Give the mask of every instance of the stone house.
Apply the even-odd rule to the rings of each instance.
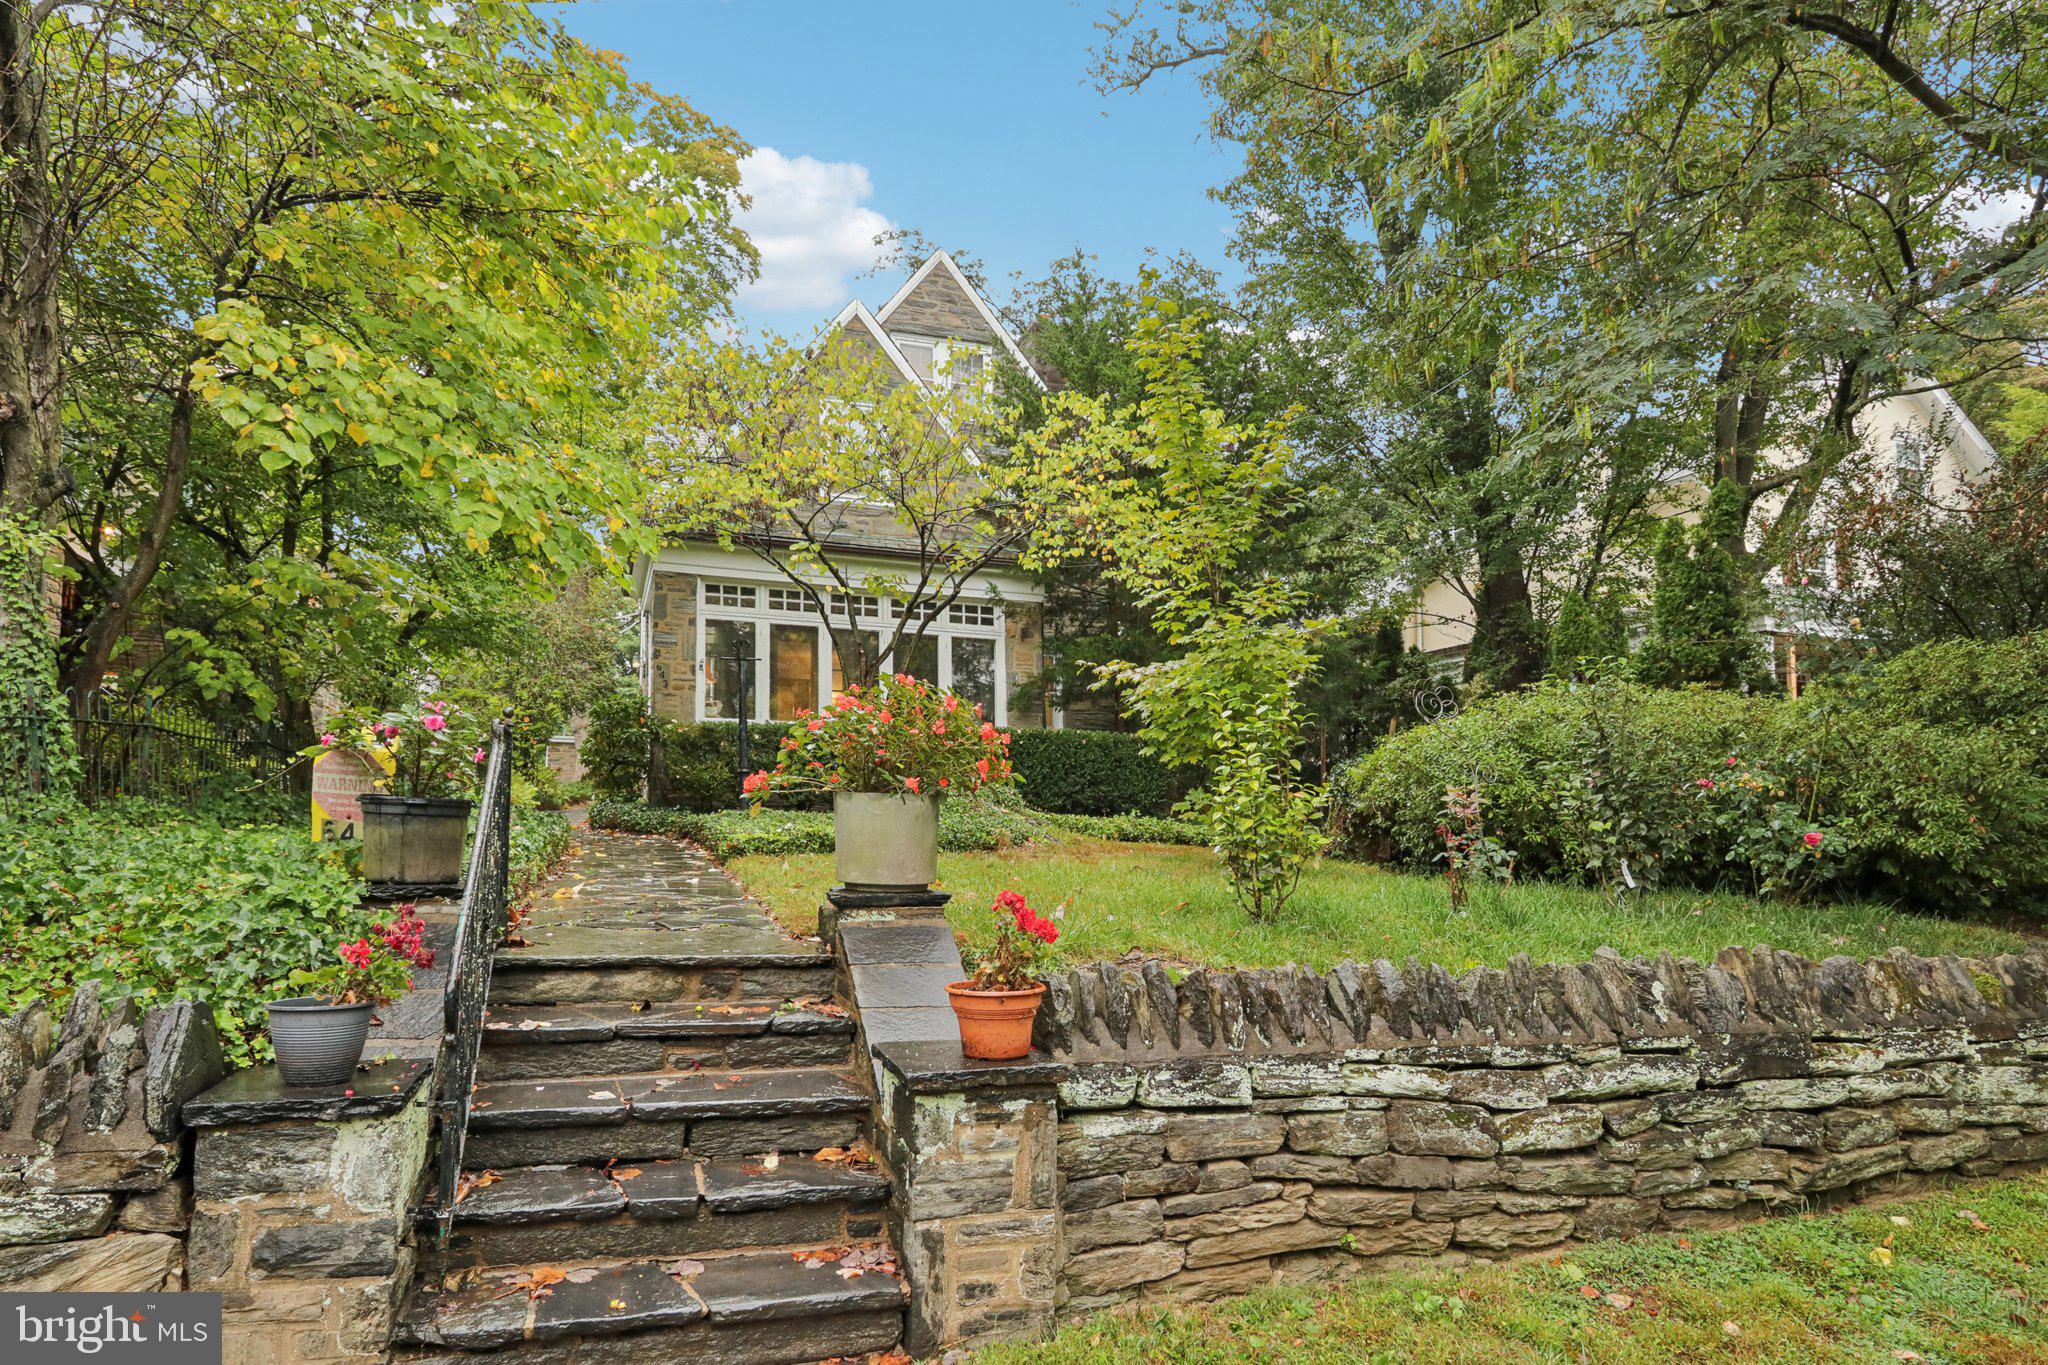
[[[1853,462],[1900,489],[1922,491],[1939,505],[1949,506],[1996,465],[1996,451],[1944,388],[1930,387],[1874,402],[1855,421],[1859,447]],[[1773,570],[1762,609],[1752,627],[1763,638],[1774,676],[1796,688],[1803,651],[1811,662],[1827,653],[1830,643],[1851,637],[1849,628],[1816,610],[1814,584],[1832,583],[1855,570],[1840,557],[1822,515],[1809,519],[1801,568]],[[1446,579],[1423,584],[1408,606],[1402,622],[1403,646],[1422,652],[1445,672],[1461,670],[1474,634],[1473,610],[1467,589]],[[1679,470],[1669,475],[1655,502],[1660,514],[1695,519],[1706,502],[1709,489],[1694,470]],[[1775,496],[1760,504],[1766,515],[1777,511]]]
[[[758,555],[708,539],[678,539],[635,563],[633,581],[638,607],[640,680],[653,713],[682,721],[737,719],[784,720],[826,706],[846,675],[835,642],[807,595]],[[1037,682],[1044,666],[1044,591],[1010,559],[998,558],[967,578],[957,599],[934,606],[879,594],[831,593],[836,625],[870,630],[879,648],[908,612],[936,614],[919,640],[905,633],[901,657],[882,660],[890,671],[909,672],[979,703],[998,724],[1014,727],[1058,727],[1064,718]],[[899,383],[921,385],[992,384],[997,355],[1006,355],[1036,379],[1019,343],[949,255],[940,250],[924,261],[878,311],[852,300],[829,322],[825,335],[875,348]],[[850,507],[841,521],[840,539],[822,548],[862,584],[900,582],[908,598],[918,577],[915,546],[883,512]]]

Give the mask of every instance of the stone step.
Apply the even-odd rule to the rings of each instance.
[[[502,1005],[547,1005],[560,1003],[774,1001],[832,993],[834,965],[830,953],[815,943],[793,940],[762,926],[735,925],[700,928],[689,932],[571,927],[542,932],[526,946],[500,949],[494,956],[491,1002]]]
[[[785,1001],[738,1004],[715,1003],[647,1008],[626,1005],[512,1006],[493,1008],[487,1020],[477,1074],[480,1080],[544,1078],[702,1068],[732,1070],[755,1067],[844,1066],[850,1059],[853,1019],[836,1006]]]
[[[868,1095],[849,1073],[835,1068],[740,1071],[712,1070],[479,1083],[474,1089],[464,1165],[471,1168],[738,1156],[771,1151],[812,1151],[855,1141],[868,1109]]]
[[[598,1267],[564,1267],[522,1266],[458,1273],[419,1290],[400,1321],[399,1340],[417,1345],[493,1354],[493,1359],[588,1362],[678,1360],[728,1365],[801,1361],[887,1350],[900,1339],[905,1290],[897,1275],[878,1269],[847,1277],[836,1260],[813,1264],[782,1250],[697,1258],[645,1259]]]
[[[436,1268],[618,1258],[697,1255],[748,1248],[838,1245],[880,1238],[889,1190],[888,1181],[871,1167],[794,1155],[776,1157],[772,1166],[762,1157],[612,1166],[530,1167],[502,1171],[494,1182],[474,1189],[457,1205],[449,1243],[430,1257]]]

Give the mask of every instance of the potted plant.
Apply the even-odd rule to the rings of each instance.
[[[468,797],[485,754],[480,742],[481,728],[447,701],[427,700],[376,715],[343,713],[309,754],[341,750],[367,753],[386,774],[377,784],[382,791],[362,795],[362,873],[372,885],[451,886],[461,881],[463,852],[472,802]]]
[[[392,923],[373,925],[374,935],[339,944],[336,961],[318,968],[294,970],[287,980],[303,994],[266,1003],[269,1032],[282,1080],[289,1086],[337,1085],[350,1079],[361,1057],[377,1006],[396,998],[411,987],[411,968],[433,966],[434,954],[424,943],[424,926],[411,905],[404,905]]]
[[[993,907],[997,933],[991,946],[977,955],[970,979],[946,986],[958,1022],[963,1053],[970,1058],[1004,1060],[1022,1057],[1030,1050],[1033,1022],[1048,987],[1033,975],[1046,951],[1059,940],[1058,927],[1050,920],[1037,915],[1018,892],[1008,891],[998,894]]]
[[[885,677],[873,688],[849,687],[821,716],[802,712],[790,736],[783,741],[774,768],[749,774],[742,786],[757,805],[775,792],[828,792],[833,797],[835,821],[835,871],[849,892],[922,893],[936,877],[938,803],[947,794],[972,791],[1010,781],[1009,736],[983,717],[980,707],[904,673]]]

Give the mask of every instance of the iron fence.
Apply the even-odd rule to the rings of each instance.
[[[92,805],[119,797],[135,797],[191,804],[283,783],[303,762],[281,725],[213,721],[169,700],[93,690],[82,693],[18,685],[0,690],[0,775],[8,795],[41,793],[63,785]]]
[[[436,1223],[437,1245],[446,1245],[459,1192],[469,1117],[494,952],[506,929],[509,906],[509,871],[513,745],[510,726],[503,719],[493,722],[487,765],[475,824],[459,918],[444,991],[444,1031],[440,1093],[436,1106],[439,1134],[438,1184],[427,1206]]]

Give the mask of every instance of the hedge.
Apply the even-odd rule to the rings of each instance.
[[[1340,771],[1333,785],[1333,838],[1339,853],[1439,871],[1446,788],[1478,787],[1487,835],[1513,857],[1516,872],[1612,882],[1618,875],[1605,861],[1616,843],[1635,852],[1629,878],[1798,892],[1822,884],[1933,908],[2031,908],[2048,889],[2048,644],[2034,637],[1994,644],[1954,642],[1923,646],[1871,671],[1830,680],[1797,699],[1654,689],[1630,683],[1549,683],[1528,691],[1486,699],[1448,720],[1402,732]]]
[[[1010,755],[1025,797],[1035,809],[1062,814],[1167,816],[1185,790],[1166,766],[1144,750],[1142,741],[1130,734],[1084,730],[1021,730],[1014,730]]]
[[[738,725],[729,722],[689,723],[648,715],[638,691],[622,690],[594,705],[582,750],[587,776],[596,795],[633,800],[651,799],[654,803],[699,812],[738,808],[740,804],[738,765]],[[769,766],[781,741],[790,733],[787,722],[762,722],[749,724],[749,763],[756,768]],[[661,791],[649,792],[648,756],[658,740],[662,756]]]

